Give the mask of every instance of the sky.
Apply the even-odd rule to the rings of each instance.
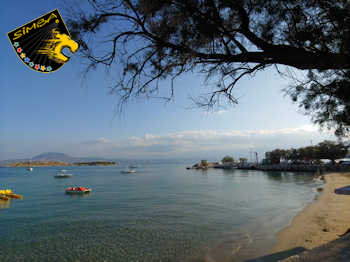
[[[175,83],[175,100],[169,103],[160,100],[136,98],[130,101],[121,114],[117,111],[117,96],[109,94],[108,86],[113,82],[113,71],[109,76],[101,69],[89,74],[85,82],[82,76],[85,61],[75,53],[66,64],[58,71],[47,74],[37,72],[24,65],[15,53],[6,34],[40,16],[58,8],[64,20],[67,15],[62,1],[15,1],[3,0],[0,12],[0,46],[1,54],[0,87],[0,160],[32,157],[43,152],[60,152],[79,157],[101,157],[117,159],[198,159],[219,160],[226,155],[237,157],[250,157],[250,151],[258,152],[260,157],[267,151],[277,148],[287,148],[305,146],[328,139],[335,140],[334,136],[327,130],[320,132],[319,127],[312,124],[309,117],[303,115],[287,96],[281,91],[291,83],[282,77],[275,71],[270,69],[259,73],[253,78],[248,77],[239,82],[235,91],[240,103],[234,107],[229,106],[213,112],[194,107],[190,98],[206,92],[202,75],[195,73],[183,75]],[[160,84],[162,92],[169,91],[169,82],[165,81]]]

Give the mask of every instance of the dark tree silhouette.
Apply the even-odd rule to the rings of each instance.
[[[220,161],[223,163],[233,163],[234,162],[234,158],[230,156],[227,156],[223,157],[224,158]]]
[[[310,163],[316,160],[327,159],[331,160],[334,165],[336,159],[340,159],[345,157],[348,151],[349,145],[342,142],[337,142],[326,140],[321,142],[314,146],[300,147],[302,148],[294,149],[292,148],[288,150],[276,149],[270,152],[265,152],[266,159],[268,159],[271,163],[276,164],[280,163],[280,159],[290,160],[295,163],[302,161],[303,162]]]
[[[332,141],[328,141],[326,140],[324,141],[319,143],[316,147],[318,148],[317,152],[318,158],[323,159],[328,159],[332,160],[333,165],[334,164],[336,159],[344,158],[347,154],[348,146],[347,146],[342,143],[336,143]]]
[[[173,93],[173,80],[186,72],[199,72],[205,74],[206,80],[214,79],[216,83],[211,93],[197,100],[199,105],[213,106],[223,95],[230,103],[238,103],[232,92],[237,82],[244,76],[251,76],[263,69],[273,66],[281,73],[287,72],[286,67],[301,70],[294,79],[296,84],[285,90],[318,124],[336,128],[336,134],[342,136],[349,132],[350,119],[350,3],[346,0],[233,0],[112,0],[89,0],[90,6],[82,9],[73,8],[68,22],[72,37],[81,43],[80,51],[90,62],[88,69],[94,68],[99,64],[107,67],[116,75],[120,74],[120,78],[114,83],[112,90],[120,96],[122,104],[134,95],[148,95],[159,90],[159,79],[171,79],[171,97]],[[115,64],[122,65],[122,72],[115,72]],[[94,40],[99,40],[104,43],[100,45]]]

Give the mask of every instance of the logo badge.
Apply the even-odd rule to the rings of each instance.
[[[6,33],[17,55],[27,66],[36,71],[47,73],[55,71],[61,67],[69,60],[69,56],[65,55],[62,51],[68,49],[72,54],[78,50],[79,44],[70,38],[70,34],[57,8],[52,11],[8,33]]]

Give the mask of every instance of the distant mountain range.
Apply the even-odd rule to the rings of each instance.
[[[47,153],[43,153],[35,156],[30,160],[37,161],[54,161],[71,162],[73,159],[73,162],[75,158],[63,153],[55,152],[45,152]]]
[[[27,159],[16,159],[6,160],[0,161],[0,167],[3,167],[8,165],[9,164],[18,162],[37,161],[59,161],[67,163],[82,162],[104,161],[109,161],[110,159],[101,158],[93,157],[73,157],[67,154],[58,152],[46,152]]]

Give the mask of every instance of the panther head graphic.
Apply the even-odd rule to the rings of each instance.
[[[61,34],[57,29],[53,29],[51,32],[51,39],[45,39],[45,45],[39,49],[38,48],[37,53],[47,55],[48,58],[55,61],[55,62],[63,64],[67,62],[70,58],[66,56],[62,53],[63,48],[67,48],[69,49],[71,53],[73,53],[77,51],[79,47],[79,44],[73,40],[69,36],[65,34]]]

